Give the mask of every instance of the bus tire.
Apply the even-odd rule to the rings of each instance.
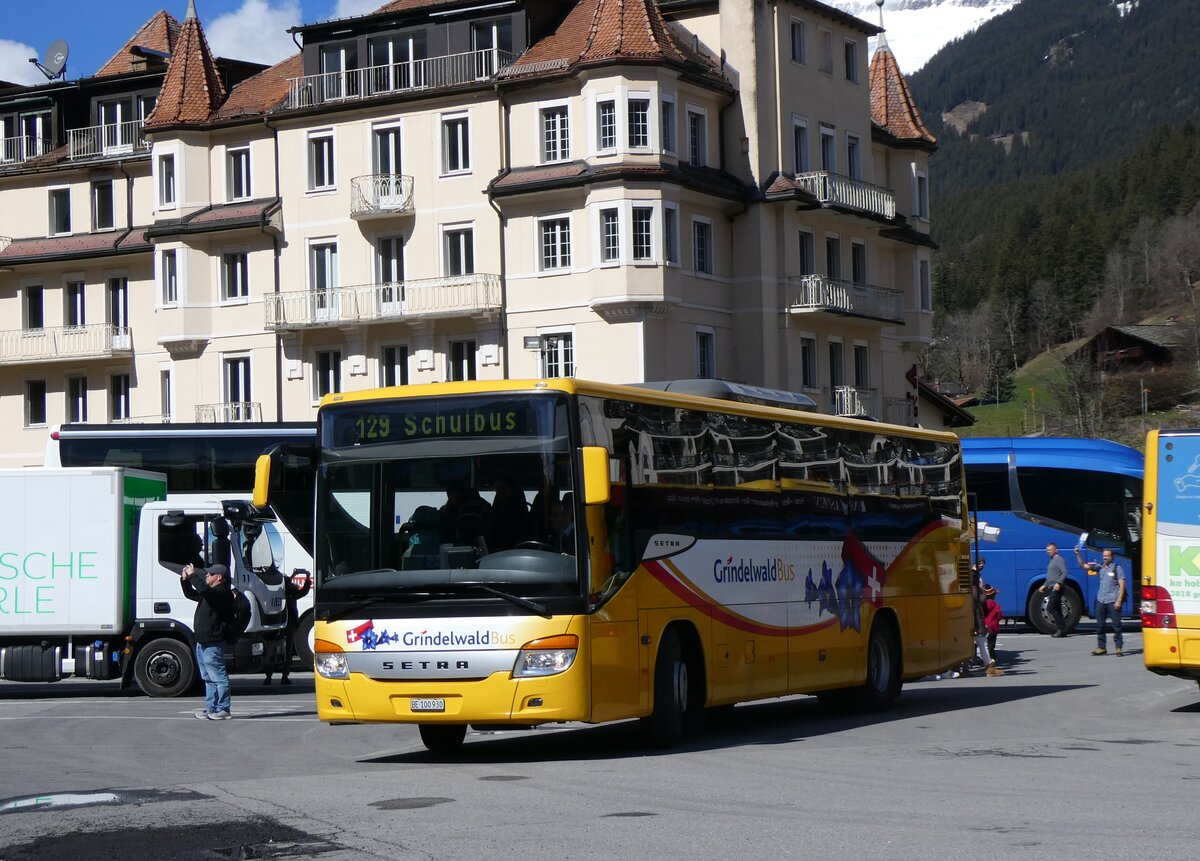
[[[677,746],[691,727],[697,722],[697,692],[691,688],[694,683],[703,681],[698,677],[693,679],[677,627],[670,627],[663,633],[655,665],[652,714],[643,720],[643,729],[649,743],[655,747],[668,748]]]
[[[1047,608],[1048,594],[1035,589],[1028,597],[1026,618],[1036,631],[1042,634],[1052,634],[1055,630],[1055,623]],[[1072,586],[1065,586],[1062,599],[1065,630],[1069,633],[1074,631],[1082,615],[1083,608],[1082,599]]]
[[[431,753],[448,754],[459,751],[464,743],[467,726],[463,724],[442,724],[419,724],[419,731],[422,742]]]
[[[314,618],[311,611],[301,617],[293,634],[293,648],[296,659],[308,670],[313,670],[314,664],[314,649],[313,636]]]
[[[176,697],[189,690],[198,675],[193,654],[183,642],[168,638],[160,638],[151,641],[143,646],[135,656],[134,676],[139,688],[148,696],[160,698]]]
[[[861,686],[855,690],[854,705],[858,711],[872,713],[884,710],[899,696],[902,683],[901,656],[898,639],[893,625],[885,619],[876,619],[872,626],[867,648],[866,678]]]

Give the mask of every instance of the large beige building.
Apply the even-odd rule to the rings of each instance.
[[[936,147],[883,40],[868,64],[867,40],[879,29],[813,0],[539,0],[482,4],[452,0],[397,0],[368,15],[296,27],[301,53],[269,69],[212,58],[192,2],[182,23],[160,12],[94,78],[0,91],[4,144],[0,171],[0,374],[0,464],[40,463],[48,426],[64,421],[309,419],[326,392],[457,379],[574,375],[616,383],[706,376],[805,392],[825,411],[940,427],[955,416],[948,404],[919,401],[907,372],[931,334],[928,158]]]

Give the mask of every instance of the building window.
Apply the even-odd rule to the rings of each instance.
[[[473,228],[454,228],[445,230],[444,235],[444,272],[446,276],[461,276],[474,274],[473,247]]]
[[[632,256],[635,261],[646,261],[652,259],[653,250],[652,243],[652,222],[653,208],[634,206],[632,210]]]
[[[828,345],[829,367],[829,381],[831,387],[840,386],[844,384],[843,358],[843,345],[841,341],[829,340]]]
[[[715,379],[715,336],[712,331],[702,330],[696,330],[696,377],[702,379]]]
[[[408,385],[408,347],[401,345],[390,345],[381,347],[379,374],[379,386],[386,387]]]
[[[569,218],[557,218],[540,221],[541,239],[541,270],[551,270],[569,268],[571,264],[571,247],[570,224]]]
[[[857,83],[859,79],[858,60],[857,43],[853,41],[847,40],[844,44],[845,74],[846,81]]]
[[[840,238],[833,236],[826,236],[826,273],[829,278],[833,279],[837,279],[841,277],[840,263]]]
[[[833,36],[832,31],[822,27],[818,27],[818,34],[819,70],[824,73],[832,75],[833,69]]]
[[[804,389],[818,389],[818,376],[816,342],[815,338],[801,336],[801,384]]]
[[[167,154],[159,157],[158,164],[159,168],[158,177],[159,202],[161,207],[170,207],[176,204],[176,191],[175,158],[174,154]]]
[[[86,422],[88,418],[88,413],[87,409],[88,403],[87,380],[85,376],[68,376],[66,380],[66,421],[78,423]]]
[[[227,150],[227,199],[231,201],[236,200],[247,199],[252,196],[251,186],[250,153],[249,147],[241,147]],[[333,139],[330,137],[330,147]]]
[[[930,266],[929,262],[925,260],[918,261],[918,276],[920,300],[920,310],[925,311],[932,311],[932,294],[931,289]]]
[[[848,177],[859,181],[862,177],[861,162],[861,151],[860,140],[858,136],[847,134],[847,164],[846,168]]]
[[[852,242],[851,249],[851,258],[852,268],[851,279],[855,284],[864,285],[867,283],[866,260],[866,248],[864,244],[856,242]]]
[[[25,398],[25,427],[41,426],[47,424],[47,385],[45,380],[27,380]]]
[[[836,132],[834,127],[822,123],[820,131],[821,137],[821,170],[829,172],[836,172]]]
[[[853,346],[854,364],[854,385],[860,389],[868,389],[870,386],[870,362],[868,345],[862,344],[856,344]]]
[[[661,149],[667,153],[676,153],[676,112],[674,100],[668,97],[663,97],[660,106],[660,121]]]
[[[160,370],[160,414],[163,420],[169,422],[173,416],[173,398],[172,375],[171,370],[167,369]]]
[[[615,101],[609,99],[597,102],[597,149],[601,151],[612,150],[616,148],[616,110]]]
[[[310,135],[308,141],[308,190],[323,190],[333,188],[335,184],[334,141],[332,130]]]
[[[694,220],[693,228],[694,268],[697,273],[712,274],[713,270],[712,225],[706,221]]]
[[[816,269],[813,234],[806,230],[801,230],[798,235],[798,271],[800,275],[810,275],[816,273]]]
[[[310,262],[309,281],[311,290],[323,294],[329,294],[338,287],[338,251],[337,244],[333,242],[313,243],[310,247]]]
[[[229,407],[229,421],[249,421],[253,416],[249,405],[252,400],[250,358],[246,356],[224,358],[224,401]]]
[[[248,252],[227,252],[222,255],[222,297],[226,300],[245,298],[249,296],[248,279]]]
[[[615,262],[620,259],[619,217],[618,210],[614,208],[601,210],[600,214],[601,224],[601,262]]]
[[[805,173],[810,170],[808,131],[806,121],[793,119],[793,128],[794,169],[797,174]]]
[[[678,211],[675,206],[664,206],[663,213],[663,232],[664,254],[667,263],[679,264],[679,228]]]
[[[472,340],[466,341],[452,341],[449,345],[449,360],[448,377],[450,381],[467,381],[476,379],[475,357],[476,353],[476,342]]]
[[[805,22],[794,20],[791,23],[791,58],[793,62],[803,64],[806,62],[805,57]]]
[[[707,148],[705,114],[689,110],[687,115],[688,127],[689,163],[694,166],[705,166],[707,162]]]
[[[642,98],[629,98],[627,106],[628,130],[628,147],[633,148],[645,148],[649,146],[649,100]]]
[[[381,298],[384,303],[390,303],[402,299],[403,284],[404,274],[404,250],[402,237],[397,236],[379,237],[376,243],[376,279],[381,288],[382,294]]]
[[[80,327],[86,325],[85,283],[81,281],[70,281],[65,284],[64,298],[65,302],[64,313],[64,319],[67,327]]]
[[[30,330],[39,330],[44,328],[45,324],[44,301],[44,288],[40,285],[32,285],[24,288],[25,304],[25,329]]]
[[[160,258],[161,264],[160,281],[162,305],[175,305],[178,301],[178,263],[176,250],[164,250]]]
[[[573,357],[573,334],[568,332],[543,334],[540,338],[541,374],[544,378],[574,377],[575,369]]]
[[[49,235],[62,235],[71,233],[70,194],[70,190],[66,188],[49,190]]]
[[[392,125],[384,127],[377,127],[373,129],[373,150],[372,155],[374,171],[377,175],[398,175],[401,171],[401,130],[399,126]]]
[[[124,277],[112,277],[107,280],[107,299],[108,323],[118,328],[128,328],[129,324],[128,299],[128,279]]]
[[[552,162],[566,160],[570,158],[568,110],[566,106],[545,109],[541,112],[543,147],[542,154],[544,162]]]
[[[113,186],[111,180],[95,181],[91,185],[92,217],[92,228],[96,231],[112,229],[114,225],[114,207]]]
[[[918,218],[925,219],[929,219],[929,203],[928,180],[927,176],[924,172],[916,171],[914,174],[914,202],[915,214]]]
[[[132,415],[130,402],[131,388],[130,374],[116,374],[110,376],[109,398],[110,402],[110,420],[128,420]]]
[[[315,359],[314,388],[314,399],[319,399],[329,394],[341,392],[341,352],[336,350],[316,352]]]
[[[470,170],[470,152],[469,121],[467,116],[458,116],[452,118],[444,119],[442,123],[442,163],[443,173],[449,174],[466,172]]]

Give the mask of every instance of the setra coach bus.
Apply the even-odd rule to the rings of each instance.
[[[806,692],[834,705],[880,710],[898,696],[902,683],[961,664],[973,654],[970,576],[962,461],[958,440],[952,434],[814,414],[809,398],[709,380],[622,386],[558,379],[446,383],[328,395],[318,411],[314,550],[316,690],[319,718],[332,723],[404,722],[417,724],[428,749],[448,752],[462,745],[467,727],[523,728],[551,722],[642,719],[650,742],[669,747],[699,725],[706,708]],[[272,462],[268,454],[258,464],[255,504],[265,506]]]

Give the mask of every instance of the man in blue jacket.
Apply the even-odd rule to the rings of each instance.
[[[225,665],[225,645],[236,623],[236,606],[234,594],[230,587],[228,571],[226,565],[216,564],[207,569],[198,569],[190,563],[181,570],[181,586],[186,597],[197,602],[193,626],[197,666],[205,686],[205,710],[194,713],[197,719],[226,720],[231,718],[231,698],[229,681]]]

